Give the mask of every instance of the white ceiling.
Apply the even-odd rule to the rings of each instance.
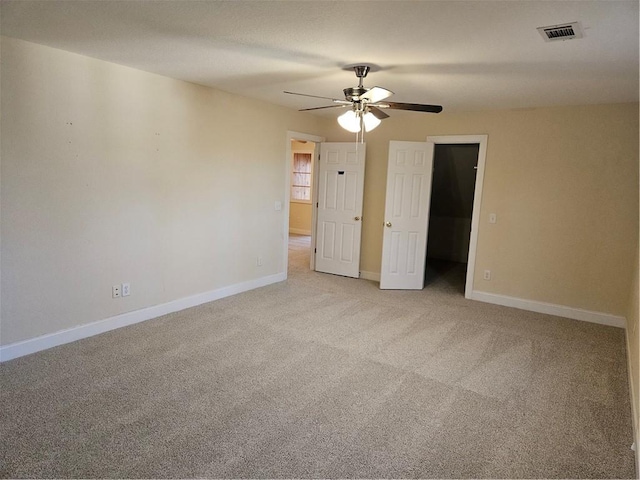
[[[441,104],[446,111],[457,111],[638,101],[639,13],[638,0],[470,1],[244,1],[157,1],[105,0],[101,1],[1,0],[1,33],[9,36],[295,108],[325,105],[331,102],[282,94],[287,90],[342,99],[342,89],[358,83],[353,71],[343,71],[342,66],[365,62],[380,66],[380,70],[369,74],[364,86],[378,85],[396,92],[390,101]],[[544,43],[536,27],[579,21],[584,29],[584,38],[560,42]]]

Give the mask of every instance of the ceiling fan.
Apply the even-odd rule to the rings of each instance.
[[[286,91],[283,93],[331,100],[333,105],[301,109],[300,111],[306,111],[333,108],[345,108],[351,106],[351,109],[338,117],[338,122],[344,129],[356,133],[361,132],[363,127],[365,131],[369,132],[378,126],[382,120],[389,117],[382,109],[394,109],[433,113],[438,113],[442,111],[442,106],[411,103],[403,103],[383,101],[394,93],[390,90],[376,86],[369,88],[363,87],[363,80],[371,69],[370,65],[363,64],[352,67],[359,81],[358,86],[343,89],[345,100]]]

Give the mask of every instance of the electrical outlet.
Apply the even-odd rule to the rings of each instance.
[[[112,287],[112,298],[117,298],[121,297],[121,286],[119,285],[115,285],[113,286]]]
[[[489,223],[494,224],[498,223],[497,222],[497,215],[494,213],[490,213],[489,216]]]
[[[131,295],[130,294],[130,284],[128,283],[123,283],[121,287],[121,294],[123,297]]]
[[[491,280],[491,271],[489,270],[484,270],[483,280]]]
[[[258,256],[256,262],[257,266],[262,266],[263,264],[263,258],[260,256]]]

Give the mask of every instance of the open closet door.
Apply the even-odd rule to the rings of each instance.
[[[320,144],[320,158],[318,166],[318,191],[315,266],[316,271],[351,277],[359,278],[360,252],[365,158],[365,143],[329,143],[325,142]]]
[[[434,148],[434,144],[429,142],[412,142],[390,141],[383,235],[382,264],[380,289],[422,289],[424,285],[427,237],[430,202]]]

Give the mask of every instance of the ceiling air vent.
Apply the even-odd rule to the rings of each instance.
[[[557,41],[561,41],[579,38],[583,38],[582,30],[578,21],[570,23],[556,25],[536,28],[546,42]]]

